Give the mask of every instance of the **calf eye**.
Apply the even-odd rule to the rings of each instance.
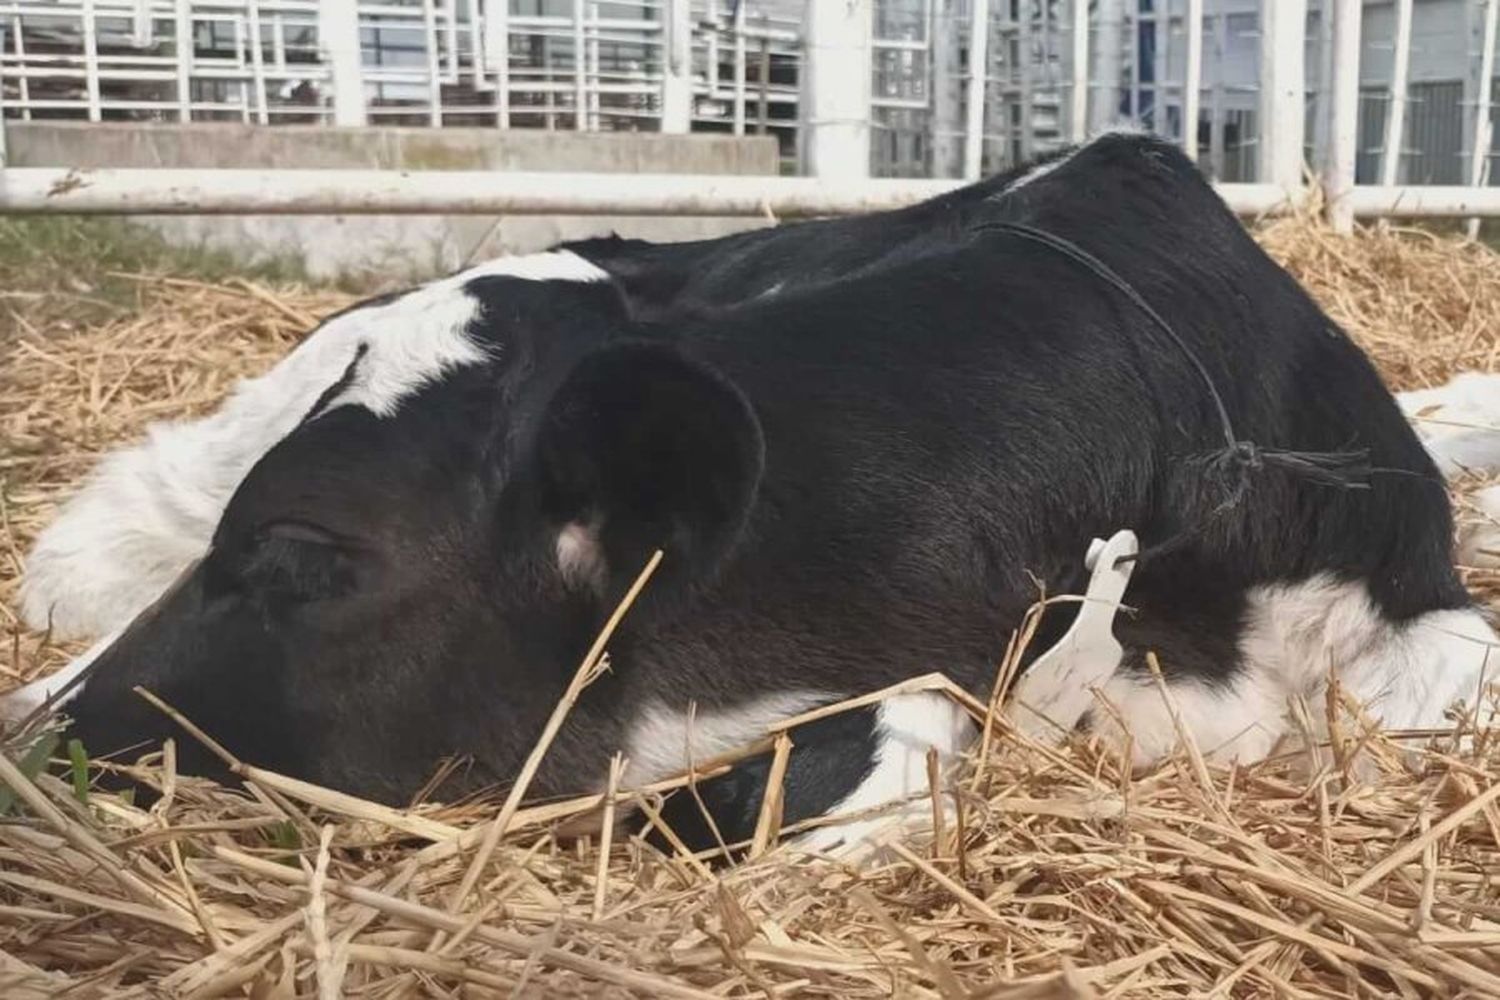
[[[354,552],[331,532],[305,522],[277,521],[259,527],[236,561],[236,578],[247,592],[270,600],[301,602],[339,597],[349,593],[356,584]]]
[[[332,546],[338,544],[335,535],[307,522],[285,520],[269,522],[261,527],[256,534],[257,541],[263,544],[268,541],[281,541]]]

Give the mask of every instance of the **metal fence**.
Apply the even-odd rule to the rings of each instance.
[[[0,99],[8,117],[335,124],[457,125],[586,130],[720,131],[777,135],[790,162],[796,156],[803,40],[799,3],[655,0],[382,0],[54,0],[0,4]],[[971,98],[981,94],[979,170],[997,169],[1066,141],[1075,5],[1062,0],[880,0],[872,4],[871,172],[877,176],[963,176]],[[1098,4],[1092,38],[1090,98],[1113,117],[1123,116],[1169,135],[1182,131],[1181,84],[1166,82],[1182,44],[1182,15],[1142,1]],[[1211,12],[1204,22],[1211,46],[1205,79],[1212,80],[1208,135],[1214,176],[1246,180],[1241,149],[1246,84],[1234,82],[1223,48],[1254,35],[1255,14]],[[976,89],[973,63],[979,52],[985,64]],[[688,37],[678,54],[672,51],[675,30]],[[985,24],[983,48],[973,44],[978,23]]]
[[[1351,212],[1462,213],[1488,211],[1492,160],[1497,152],[1492,101],[1497,0],[638,0],[0,0],[0,117],[243,122],[265,124],[392,124],[617,131],[765,133],[779,138],[787,168],[833,181],[868,178],[965,178],[1000,169],[1119,122],[1132,122],[1181,143],[1242,207],[1297,197],[1309,162],[1324,181],[1342,226]],[[11,170],[4,191],[13,194],[24,179]]]
[[[799,19],[712,2],[688,4],[658,0],[381,0],[52,0],[0,4],[0,103],[7,117],[105,120],[240,121],[248,123],[457,125],[584,130],[712,130],[782,134],[789,149],[795,145]]]

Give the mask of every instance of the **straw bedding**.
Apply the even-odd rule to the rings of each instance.
[[[1500,738],[1461,719],[1468,746],[1377,733],[1335,693],[1328,703],[1296,707],[1302,719],[1329,714],[1334,739],[1249,768],[1211,768],[1190,744],[1156,772],[1133,782],[1091,745],[1050,748],[1020,743],[996,723],[963,773],[955,811],[895,842],[863,869],[776,849],[771,835],[750,863],[724,871],[679,852],[661,853],[629,834],[565,841],[556,825],[565,818],[600,832],[594,801],[500,807],[498,800],[396,812],[246,768],[249,794],[176,775],[170,755],[145,761],[137,773],[164,793],[150,809],[43,774],[33,779],[0,754],[0,784],[15,788],[0,823],[0,996],[592,996],[711,997],[1500,996]],[[100,451],[139,435],[148,422],[204,412],[238,376],[266,368],[343,295],[141,276],[136,310],[82,330],[36,329],[13,307],[0,350],[0,617],[7,629],[0,688],[52,668],[70,653],[21,628],[12,609],[25,546]],[[1485,248],[1420,233],[1373,229],[1348,240],[1294,219],[1263,229],[1262,240],[1369,349],[1395,387],[1431,384],[1462,368],[1493,368],[1500,345],[1500,258]],[[1496,580],[1475,572],[1470,581],[1483,596],[1500,594]]]

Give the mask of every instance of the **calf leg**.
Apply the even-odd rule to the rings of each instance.
[[[790,839],[794,849],[857,856],[867,853],[895,829],[930,820],[931,810],[927,757],[932,748],[946,773],[978,731],[969,715],[944,694],[931,692],[893,696],[874,706],[843,712],[793,728],[789,733],[793,746],[782,783],[782,827],[827,816],[835,819]],[[747,841],[754,836],[774,757],[764,754],[738,764],[730,774],[698,783],[696,799],[684,790],[668,800],[663,815],[674,831],[695,851]]]
[[[1251,761],[1267,756],[1282,737],[1296,731],[1288,713],[1291,700],[1300,696],[1310,704],[1318,737],[1325,723],[1323,706],[1330,675],[1389,731],[1450,729],[1449,711],[1456,705],[1478,706],[1487,685],[1500,679],[1500,643],[1485,616],[1475,608],[1435,609],[1401,622],[1390,619],[1377,608],[1363,583],[1320,574],[1300,583],[1252,588],[1246,596],[1243,618],[1237,629],[1232,669],[1217,675],[1172,670],[1171,659],[1163,657],[1167,690],[1181,726],[1209,759]],[[1126,667],[1104,685],[1101,693],[1114,710],[1091,712],[1090,728],[1129,750],[1136,767],[1150,766],[1172,752],[1178,741],[1178,725],[1157,681],[1140,670]]]
[[[1169,756],[1185,735],[1191,738],[1206,758],[1215,761],[1256,761],[1269,755],[1288,729],[1286,694],[1247,672],[1226,682],[1189,677],[1160,681],[1140,667],[1125,667],[1099,688],[1099,696],[1103,703],[1088,714],[1086,728],[1128,759],[1136,770],[1145,770]]]
[[[811,802],[819,815],[848,818],[810,831],[794,840],[795,849],[861,855],[878,847],[882,837],[931,818],[931,787],[927,764],[929,751],[936,750],[940,769],[946,776],[977,734],[977,727],[967,712],[946,695],[936,692],[924,692],[887,698],[875,711],[873,748],[864,778],[837,802]],[[836,752],[836,748],[821,748],[813,744],[814,753]]]

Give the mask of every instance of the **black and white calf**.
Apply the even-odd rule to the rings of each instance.
[[[1138,763],[1169,753],[1177,734],[1142,659],[1154,650],[1197,742],[1216,757],[1260,758],[1288,731],[1287,699],[1318,694],[1331,670],[1393,728],[1440,726],[1451,704],[1478,698],[1494,634],[1462,590],[1450,559],[1451,516],[1439,473],[1366,358],[1261,251],[1177,150],[1146,137],[1110,135],[1048,163],[898,214],[793,227],[677,249],[604,241],[502,261],[333,317],[268,375],[246,384],[210,419],[156,430],[143,446],[112,456],[39,540],[27,566],[26,614],[69,634],[104,634],[83,691],[67,708],[91,752],[157,741],[174,727],[130,690],[150,687],[246,760],[370,797],[402,802],[446,755],[473,760],[444,794],[512,779],[599,625],[656,547],[667,559],[612,644],[612,669],[583,693],[532,786],[539,795],[599,788],[616,749],[630,757],[629,781],[644,781],[755,738],[781,717],[937,669],[982,695],[1010,635],[1039,593],[1081,592],[1088,540],[1131,527],[1146,545],[1185,539],[1138,566],[1115,628],[1126,654],[1102,692],[1129,726]],[[970,724],[943,696],[909,695],[799,730],[786,781],[786,820],[875,804],[925,787],[925,750],[960,751]],[[1222,443],[1211,395],[1188,354],[1201,361],[1242,437],[1302,451],[1367,450],[1378,472],[1365,490],[1338,490],[1267,467],[1229,507],[1233,486],[1200,459]],[[1181,352],[1121,292],[1068,257],[985,224],[1022,223],[1082,246],[1135,288],[1190,348]],[[748,836],[766,773],[762,759],[704,791],[725,836]],[[63,682],[55,679],[12,697],[12,714]],[[1090,712],[1082,724],[1115,739],[1110,712]],[[1068,627],[1067,604],[1043,622],[1050,637]],[[188,740],[183,767],[214,770]]]

